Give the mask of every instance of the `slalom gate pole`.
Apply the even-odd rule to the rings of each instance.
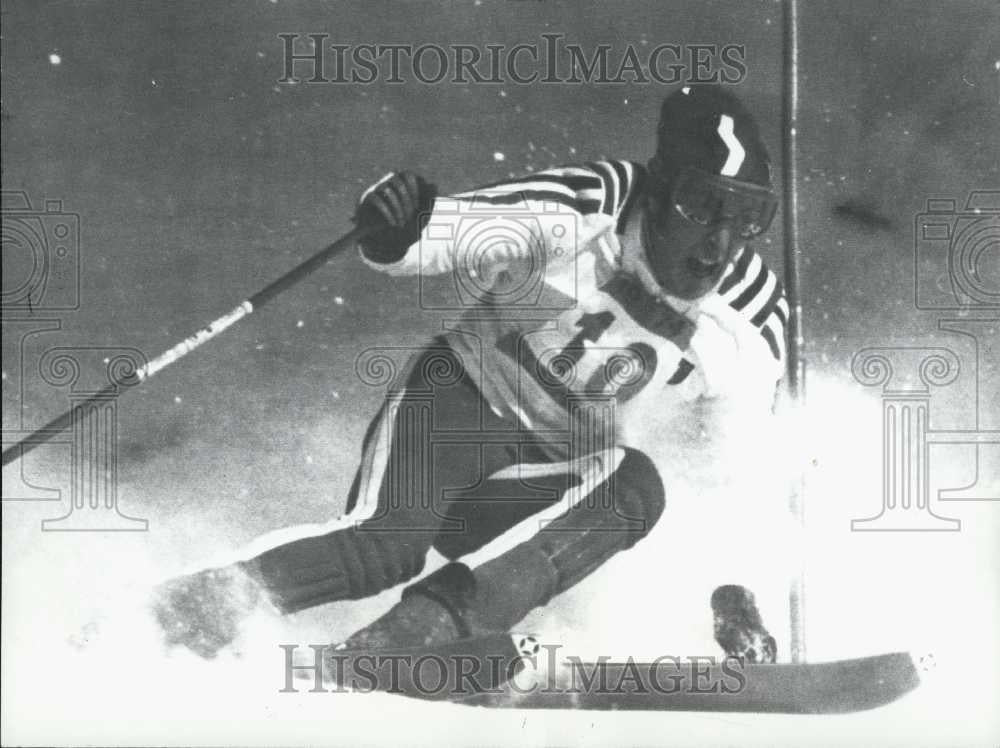
[[[343,252],[374,229],[366,227],[357,227],[352,230],[241,303],[233,309],[137,369],[124,381],[110,384],[88,400],[77,405],[35,431],[2,453],[2,465],[6,466],[41,444],[46,443],[72,424],[76,418],[89,411],[92,404],[105,401],[122,387],[134,386],[142,383],[161,370],[174,363],[250,314],[258,310],[277,296],[313,273],[331,259]]]
[[[799,248],[797,147],[799,100],[798,74],[799,60],[799,33],[798,0],[783,0],[783,89],[782,106],[784,283],[790,310],[787,350],[787,383],[794,423],[799,422],[805,402],[805,366],[800,274],[801,253]],[[793,664],[806,662],[805,615],[805,583],[804,560],[800,553],[789,591],[790,617],[790,653]],[[796,465],[801,472],[794,478],[789,502],[792,515],[799,527],[805,529],[805,478],[803,465]]]

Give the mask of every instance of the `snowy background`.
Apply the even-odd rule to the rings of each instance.
[[[335,261],[265,310],[120,401],[117,493],[122,513],[149,520],[148,533],[43,533],[39,523],[69,512],[68,448],[54,444],[4,471],[4,498],[20,480],[63,492],[61,501],[3,502],[3,741],[7,744],[373,744],[406,739],[415,743],[784,744],[997,745],[1000,502],[934,502],[934,513],[961,521],[961,531],[936,533],[851,533],[851,520],[876,515],[881,505],[881,389],[859,385],[850,372],[851,357],[865,347],[948,346],[963,364],[956,381],[932,392],[932,428],[1000,429],[997,323],[983,323],[978,377],[974,339],[938,330],[939,320],[969,315],[914,307],[914,220],[932,196],[964,201],[970,190],[1000,189],[998,10],[993,2],[892,3],[802,9],[801,224],[810,403],[802,422],[781,421],[771,436],[777,463],[754,462],[736,448],[724,480],[703,455],[678,452],[678,472],[668,477],[670,508],[654,536],[524,624],[582,654],[713,654],[706,599],[719,581],[743,581],[756,588],[781,644],[785,575],[800,555],[808,571],[808,654],[816,661],[907,649],[938,663],[919,690],[891,707],[861,715],[821,718],[659,714],[522,714],[409,704],[383,697],[278,694],[284,680],[278,642],[321,643],[342,637],[393,602],[394,591],[360,605],[331,605],[287,621],[259,620],[234,655],[209,664],[162,652],[141,606],[147,585],[285,525],[326,520],[342,511],[365,427],[381,395],[357,380],[354,359],[371,345],[412,345],[437,331],[441,318],[420,311],[417,282],[379,277],[352,257]],[[738,90],[758,118],[777,159],[780,146],[780,5],[774,2],[592,3],[492,1],[453,3],[32,3],[3,4],[3,189],[25,191],[37,209],[53,199],[80,216],[81,302],[73,313],[4,315],[4,431],[37,426],[66,409],[69,399],[21,364],[50,346],[132,347],[152,357],[345,232],[359,190],[390,169],[410,168],[452,192],[531,169],[607,156],[647,160],[664,87],[653,85],[281,85],[281,32],[326,33],[340,43],[540,43],[540,33],[561,33],[586,49],[694,42],[746,44],[748,76]],[[931,493],[974,482],[977,464],[971,447],[937,447],[932,454]],[[806,468],[809,523],[803,539],[781,531],[782,482],[797,465]],[[1000,449],[983,446],[977,462],[982,496],[1000,497]],[[780,268],[780,220],[759,249]],[[995,235],[982,267],[996,290],[999,266]],[[4,245],[4,278],[24,277],[25,267]],[[62,329],[22,337],[52,317]]]

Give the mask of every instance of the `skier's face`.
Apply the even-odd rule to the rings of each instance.
[[[744,241],[736,235],[732,220],[724,220],[705,226],[687,220],[675,210],[664,216],[658,215],[648,205],[642,219],[642,241],[648,262],[658,283],[668,294],[687,300],[696,299],[712,291],[718,284],[728,264]]]
[[[689,300],[706,295],[717,286],[730,262],[747,240],[763,232],[773,217],[775,204],[774,196],[769,190],[692,172],[682,172],[671,189],[655,181],[645,198],[642,220],[642,241],[647,260],[658,283],[670,295]]]

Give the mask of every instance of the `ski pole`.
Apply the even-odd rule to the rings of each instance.
[[[168,366],[174,363],[250,314],[258,310],[281,293],[299,282],[372,231],[374,228],[358,226],[259,291],[242,302],[233,309],[137,369],[126,381],[109,384],[91,398],[50,421],[2,453],[2,465],[6,466],[36,447],[49,441],[73,423],[75,413],[86,413],[91,405],[105,400],[116,392],[120,385],[133,386],[140,384]]]

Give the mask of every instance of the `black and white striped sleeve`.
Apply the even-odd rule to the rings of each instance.
[[[485,261],[500,265],[530,258],[540,250],[550,254],[551,263],[566,262],[601,233],[613,229],[630,200],[634,200],[637,166],[624,161],[601,161],[590,164],[558,167],[523,176],[509,178],[435,200],[432,213],[417,243],[411,246],[399,261],[377,266],[380,271],[395,275],[445,273],[464,263],[473,262],[480,268]],[[471,238],[470,229],[481,232],[483,218],[495,217],[509,229],[497,228],[502,241],[485,242],[478,232]],[[565,230],[552,231],[557,224]]]
[[[481,204],[500,205],[549,201],[566,206],[582,216],[602,215],[618,220],[636,200],[645,170],[637,164],[622,160],[602,160],[580,165],[558,167],[528,175],[494,182],[454,196],[463,201]]]
[[[623,233],[626,222],[636,205],[646,173],[644,167],[636,163],[622,160],[603,160],[586,164],[601,179],[603,188],[602,213],[615,219],[616,232]]]
[[[727,304],[746,318],[760,332],[772,354],[779,363],[784,363],[786,352],[786,332],[789,315],[789,309],[780,280],[764,263],[759,254],[749,248],[744,248],[724,276],[718,291]]]
[[[499,206],[523,205],[528,206],[549,202],[564,206],[583,216],[595,214],[601,210],[604,199],[604,185],[599,176],[590,168],[579,166],[566,166],[552,169],[520,177],[510,178],[480,186],[473,190],[452,196],[461,202],[478,206],[494,205]]]
[[[479,219],[493,215],[505,220],[520,220],[528,232],[507,232],[503,241],[493,242],[487,258],[479,251],[475,257],[478,264],[486,258],[499,264],[526,258],[540,249],[554,252],[553,262],[571,257],[602,232],[621,228],[638,194],[644,171],[640,165],[620,160],[603,160],[586,164],[557,167],[519,177],[508,178],[435,200],[432,213],[418,242],[411,246],[398,262],[377,265],[378,269],[393,275],[446,273],[467,259],[463,255],[469,244],[465,229]],[[572,233],[562,232],[558,247],[546,228],[561,221]],[[543,222],[529,219],[544,216]],[[477,236],[477,246],[484,246]]]

